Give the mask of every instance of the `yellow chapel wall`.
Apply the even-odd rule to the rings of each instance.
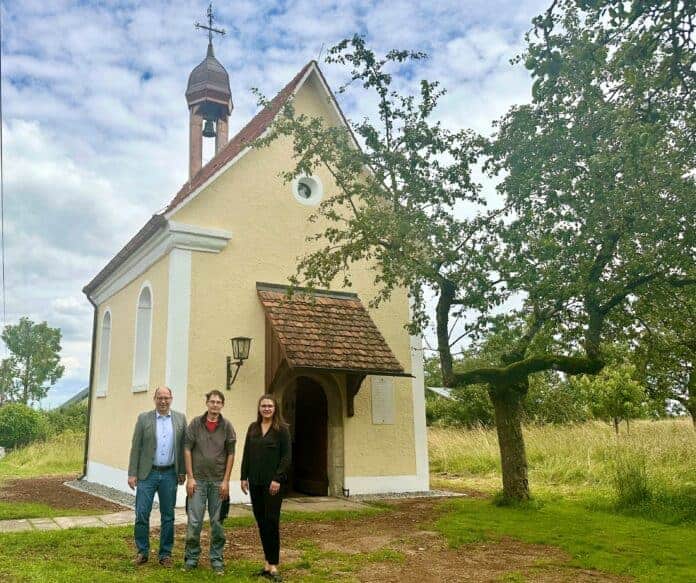
[[[255,417],[256,402],[264,389],[264,348],[265,322],[263,310],[256,293],[256,282],[284,283],[295,270],[296,260],[307,248],[306,236],[322,228],[323,224],[310,224],[307,219],[316,208],[300,204],[293,196],[291,186],[282,182],[279,173],[290,168],[290,143],[283,139],[262,150],[252,150],[196,197],[174,214],[170,220],[188,224],[229,230],[233,234],[227,248],[218,255],[201,253],[193,254],[189,356],[188,409],[191,415],[204,411],[204,393],[213,388],[223,388],[225,381],[224,357],[231,352],[229,338],[235,336],[253,337],[250,358],[243,366],[230,392],[223,413],[229,417],[237,429],[240,448],[248,425]],[[411,378],[394,378],[395,420],[394,425],[372,425],[370,380],[368,376],[355,399],[355,417],[344,419],[345,476],[371,476],[412,475],[416,472]],[[410,317],[406,292],[395,292],[393,299],[370,314],[405,370],[411,372],[410,338],[403,327]],[[321,93],[306,84],[295,98],[296,112],[326,116],[329,105],[322,100]],[[354,286],[347,291],[357,292],[365,305],[374,296],[373,271],[363,265],[352,268]],[[317,169],[326,196],[332,192],[332,179],[324,169]],[[239,464],[232,475],[237,480]]]
[[[95,348],[97,357],[93,382],[97,385],[103,360],[100,352],[103,315],[108,308],[111,313],[111,341],[109,375],[106,397],[98,397],[93,394],[90,427],[89,460],[118,469],[127,470],[133,428],[139,413],[154,408],[152,397],[154,388],[165,384],[166,346],[168,299],[168,279],[169,255],[156,261],[147,271],[110,297],[103,301],[98,307],[98,327]],[[152,296],[151,358],[148,388],[142,392],[133,392],[133,365],[137,303],[141,290],[146,283],[150,285]],[[173,408],[180,410],[175,402]]]

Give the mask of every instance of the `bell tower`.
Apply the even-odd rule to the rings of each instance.
[[[189,180],[195,176],[202,166],[203,137],[215,139],[215,151],[216,155],[228,143],[228,119],[233,107],[228,73],[214,55],[212,38],[214,33],[224,35],[226,30],[213,27],[212,3],[207,9],[208,26],[196,23],[195,28],[208,30],[209,42],[205,59],[193,69],[189,77],[186,93],[186,98],[190,113],[189,130]]]

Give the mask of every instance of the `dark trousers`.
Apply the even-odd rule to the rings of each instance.
[[[275,495],[269,494],[269,484],[263,485],[252,485],[249,487],[253,511],[258,527],[266,561],[272,565],[277,565],[279,561],[280,538],[279,533],[279,520],[282,501],[282,490]]]

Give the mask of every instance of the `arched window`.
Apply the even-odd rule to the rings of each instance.
[[[99,349],[99,373],[96,391],[96,396],[106,396],[108,388],[109,373],[110,365],[110,352],[111,330],[111,312],[107,309],[103,316],[101,330],[101,335]]]
[[[152,294],[149,286],[145,286],[141,291],[138,301],[137,308],[135,330],[134,364],[133,375],[133,391],[146,391],[148,387],[150,367],[151,341],[152,307]]]

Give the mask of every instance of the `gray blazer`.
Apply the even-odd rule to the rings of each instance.
[[[147,478],[152,468],[156,445],[156,411],[152,410],[140,414],[135,425],[130,453],[128,471],[128,476],[135,476],[140,480]],[[185,469],[183,453],[183,441],[187,424],[185,415],[173,410],[171,412],[174,434],[174,456],[177,475],[185,475]]]

